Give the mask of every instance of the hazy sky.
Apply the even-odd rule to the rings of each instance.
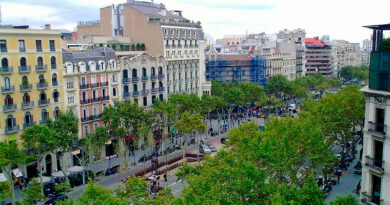
[[[306,29],[307,37],[330,35],[331,39],[343,39],[352,42],[360,42],[364,39],[370,37],[371,32],[367,29],[361,27],[364,25],[390,23],[390,0],[273,0],[160,0],[155,3],[164,3],[169,10],[182,10],[185,17],[191,20],[202,22],[203,29],[215,39],[226,35],[237,34],[254,33],[264,32],[269,33],[275,33],[285,28],[289,29],[300,28]],[[54,28],[61,28],[73,30],[79,20],[94,20],[99,18],[99,8],[112,4],[123,3],[127,0],[1,0],[3,24],[28,24],[36,28],[48,23]]]

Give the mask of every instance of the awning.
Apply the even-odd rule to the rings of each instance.
[[[4,182],[8,181],[6,177],[3,173],[0,173],[0,182]]]
[[[52,175],[53,177],[62,178],[60,177],[65,177],[64,173],[61,171],[56,171],[58,172],[53,172]]]
[[[42,183],[47,183],[51,181],[51,178],[50,177],[42,176]],[[41,183],[41,179],[39,176],[37,179],[39,183]]]
[[[9,142],[14,141],[16,141],[16,136],[10,136],[8,140]]]
[[[71,167],[67,170],[71,173],[76,173],[81,172],[85,169],[83,167],[79,166],[74,166],[72,167]]]
[[[18,177],[23,177],[23,173],[21,172],[19,168],[15,169],[12,170],[12,171],[14,175],[14,176],[20,178]]]
[[[109,140],[104,144],[108,145],[112,143],[112,142],[113,141]]]

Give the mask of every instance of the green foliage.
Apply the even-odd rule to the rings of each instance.
[[[346,80],[351,80],[355,79],[360,80],[368,80],[369,72],[368,67],[364,66],[358,66],[360,67],[354,66],[346,66],[342,68],[341,67],[340,76]]]
[[[196,113],[200,111],[201,99],[195,94],[189,94],[183,93],[185,94],[174,94],[169,97],[169,101],[175,105],[176,105],[177,108],[180,116],[181,113],[187,112],[191,114],[192,114]]]
[[[202,117],[199,113],[192,115],[191,116],[188,112],[184,112],[181,116],[179,120],[174,124],[174,127],[179,133],[184,134],[189,134],[197,132],[199,133],[203,133],[205,132],[207,128],[205,124],[204,125]]]
[[[141,43],[140,48],[141,51],[145,51],[145,44],[143,43]]]
[[[141,47],[141,44],[137,43],[136,46],[136,50],[139,51],[140,51]]]
[[[59,193],[66,193],[72,191],[72,188],[69,183],[65,182],[60,184],[59,184],[54,187],[55,191]]]
[[[276,96],[280,98],[285,94],[289,92],[291,88],[289,82],[284,76],[280,75],[275,75],[268,81],[266,85],[267,91],[268,93],[272,93]]]
[[[125,186],[119,186],[116,191],[116,195],[120,198],[125,199],[129,201],[134,204],[137,204],[142,201],[146,200],[150,200],[150,194],[147,192],[148,186],[147,182],[141,178],[140,178],[133,176],[132,177],[128,179],[124,185]]]
[[[22,141],[23,139],[24,147],[27,149],[32,149],[37,148],[38,150],[38,154],[41,153],[51,150],[55,148],[57,144],[56,137],[57,139],[57,134],[54,130],[49,128],[45,125],[34,125],[34,126],[27,128],[21,135]]]
[[[128,203],[123,202],[118,198],[113,195],[113,191],[109,189],[107,189],[101,186],[94,183],[88,183],[88,184],[85,190],[82,195],[78,198],[76,204],[79,205],[123,205]]]
[[[356,198],[357,197],[355,197],[351,195],[346,195],[348,196],[337,196],[336,199],[330,202],[330,205],[357,205],[359,204]]]
[[[5,182],[0,182],[0,202],[5,201],[7,198],[12,196],[14,191],[12,188],[11,183],[12,182],[7,181]]]
[[[103,47],[105,45],[103,43],[99,43],[99,47]]]
[[[383,46],[382,44],[382,50],[385,51],[389,51],[390,49],[390,39],[383,39],[382,42]]]
[[[68,150],[71,148],[72,144],[78,140],[78,127],[79,123],[77,118],[70,109],[65,113],[60,112],[56,120],[52,120],[48,119],[47,121],[47,125],[49,129],[54,131],[57,134],[53,135],[53,139],[55,142],[55,147],[60,149],[63,152]]]
[[[22,190],[22,197],[24,201],[24,204],[30,205],[35,204],[39,200],[45,199],[45,197],[41,191],[42,189],[42,185],[40,184],[36,178],[34,178],[28,185],[28,187]]]

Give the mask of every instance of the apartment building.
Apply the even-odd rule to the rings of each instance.
[[[4,141],[21,143],[18,137],[22,131],[36,124],[44,124],[47,119],[56,117],[64,108],[63,100],[64,96],[63,89],[63,82],[61,46],[61,35],[60,31],[53,30],[47,25],[46,29],[42,30],[6,28],[0,28],[0,55],[1,65],[0,69],[1,87],[0,98],[2,98],[0,105],[2,108],[0,111],[0,140]]]
[[[390,73],[388,63],[390,56],[390,50],[384,50],[382,43],[383,37],[383,32],[390,30],[390,23],[383,25],[373,25],[365,27],[373,30],[373,40],[369,72],[369,85],[361,89],[366,98],[364,131],[362,165],[363,165],[362,174],[360,199],[362,204],[390,204],[390,195],[388,194],[390,189],[390,148],[389,127],[386,125],[390,124]]]
[[[368,67],[370,63],[370,54],[372,50],[372,41],[370,39],[367,39],[363,40],[361,52],[361,61],[363,66],[367,66]]]
[[[332,49],[331,45],[326,43],[323,41],[319,40],[318,36],[313,38],[306,38],[305,41],[305,58],[306,62],[305,69],[305,74],[306,76],[314,74],[321,74],[324,76],[328,77],[332,77],[333,75],[332,62]]]
[[[129,100],[137,104],[146,108],[151,107],[153,103],[157,101],[157,100],[161,101],[167,98],[166,85],[166,62],[162,56],[156,57],[149,55],[151,54],[143,53],[142,54],[128,55],[119,57],[119,63],[121,71],[120,79],[119,79],[121,90],[122,91],[120,97],[123,100]]]
[[[117,58],[114,51],[111,48],[101,47],[94,50],[88,51],[76,51],[74,52],[63,49],[62,56],[64,63],[64,81],[66,84],[65,89],[65,108],[72,110],[76,117],[78,117],[80,124],[79,131],[79,138],[84,137],[89,133],[93,133],[94,129],[103,125],[100,119],[102,113],[105,108],[112,104],[112,100],[119,99],[119,84],[118,73],[120,72],[117,63]]]
[[[144,43],[147,52],[153,56],[163,56],[167,63],[166,71],[167,85],[167,92],[168,96],[173,93],[195,93],[199,95],[203,94],[202,88],[209,89],[210,87],[205,80],[205,59],[204,55],[205,45],[205,39],[200,23],[195,23],[183,17],[182,12],[177,10],[167,10],[164,4],[158,4],[151,2],[128,0],[127,3],[106,7],[100,9],[100,21],[90,27],[86,26],[76,28],[79,34],[95,34],[100,35],[129,37],[132,41],[137,42]],[[184,79],[185,75],[194,77]]]
[[[304,29],[303,29],[297,28],[299,29],[289,30],[285,29],[281,31],[277,34],[277,39],[281,39],[287,42],[291,42],[295,43],[296,64],[296,77],[300,77],[305,76],[305,41],[306,33]]]
[[[342,67],[347,66],[361,66],[362,64],[360,44],[358,43],[351,43],[347,41],[343,40],[337,40],[332,43],[332,50],[334,53],[333,59],[334,63],[334,67],[333,68],[338,72]]]

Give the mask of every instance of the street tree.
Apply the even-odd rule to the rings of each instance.
[[[109,139],[109,135],[105,127],[97,127],[94,131],[94,133],[88,133],[85,138],[80,139],[80,143],[83,151],[86,156],[89,160],[89,163],[91,163],[93,168],[94,166],[95,160],[100,158],[102,148],[108,140]]]
[[[289,93],[291,88],[290,85],[289,81],[284,76],[280,75],[276,75],[272,77],[271,77],[269,81],[267,82],[266,87],[268,93],[271,94],[276,95],[274,96],[280,99],[281,99],[286,95],[284,94]]]
[[[264,93],[264,89],[261,85],[250,82],[246,82],[244,83],[240,83],[238,86],[241,90],[243,94],[244,98],[243,97],[244,104],[246,111],[245,111],[247,119],[248,117],[249,111],[249,107],[250,105],[254,105],[255,102],[259,102],[262,99],[266,98],[265,91]]]
[[[241,89],[235,87],[230,89],[229,89],[223,94],[223,98],[227,105],[227,109],[228,119],[231,120],[232,118],[231,114],[236,107],[244,104],[244,95]],[[228,127],[230,127],[229,125],[228,123]]]
[[[0,193],[5,193],[5,195],[0,197],[2,197],[7,196],[12,196],[12,203],[15,204],[14,186],[12,173],[12,169],[13,167],[24,163],[26,159],[26,157],[24,153],[19,149],[16,143],[11,143],[11,144],[4,142],[0,142],[0,167],[3,172],[9,181],[7,182],[1,182],[0,186],[3,191]],[[0,198],[0,202],[5,200],[2,200]]]
[[[41,183],[40,184],[36,178],[34,178],[28,185],[28,187],[22,190],[22,196],[24,204],[28,205],[32,205],[37,204],[37,201],[45,199],[45,197],[41,190],[43,189]]]
[[[357,197],[355,197],[351,195],[346,195],[348,196],[337,196],[334,200],[329,203],[329,205],[357,205],[359,204],[356,198]]]

